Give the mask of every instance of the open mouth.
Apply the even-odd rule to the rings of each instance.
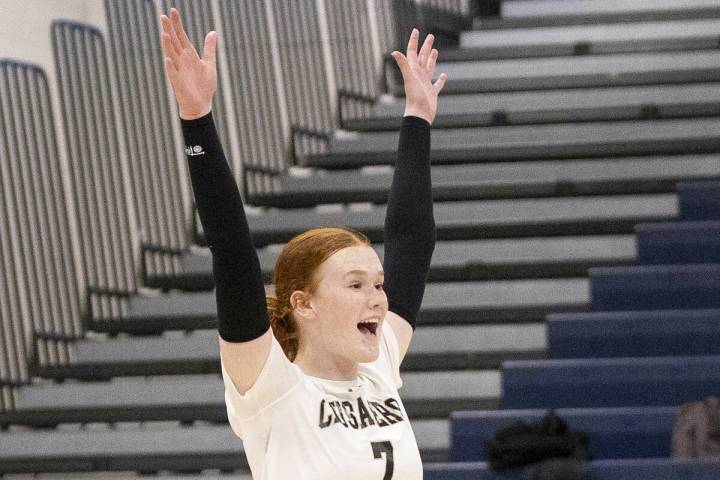
[[[377,322],[369,321],[367,322],[360,322],[357,327],[362,333],[368,333],[374,335],[376,335],[378,324]]]

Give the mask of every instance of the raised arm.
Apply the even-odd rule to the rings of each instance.
[[[239,191],[225,157],[212,117],[212,98],[217,86],[215,59],[217,33],[209,32],[205,39],[203,57],[200,58],[185,33],[177,10],[172,9],[169,16],[161,16],[163,30],[162,39],[166,70],[177,101],[186,147],[188,165],[197,209],[213,259],[220,341],[220,352],[226,371],[239,391],[243,393],[253,385],[267,359],[271,344],[271,333],[268,322],[266,300],[259,262],[251,237]]]
[[[436,115],[438,95],[446,82],[446,75],[442,73],[436,82],[432,82],[438,51],[432,48],[434,37],[428,34],[418,54],[419,32],[414,28],[409,41],[406,55],[396,51],[392,53],[402,73],[406,97],[406,106],[399,139],[398,155],[389,197],[384,229],[384,252],[385,289],[388,297],[389,309],[387,318],[398,338],[402,360],[410,343],[423,296],[436,236],[434,219],[430,170],[430,126]]]

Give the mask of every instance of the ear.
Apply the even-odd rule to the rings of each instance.
[[[291,295],[289,299],[291,305],[293,309],[293,313],[303,318],[307,318],[314,313],[312,307],[310,303],[310,299],[309,295],[305,292],[300,290],[295,290]]]

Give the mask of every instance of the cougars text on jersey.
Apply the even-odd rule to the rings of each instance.
[[[319,428],[326,428],[335,424],[339,424],[346,428],[361,429],[375,425],[382,427],[392,425],[405,420],[398,400],[391,397],[387,398],[382,402],[365,400],[361,397],[357,397],[356,401],[322,399],[319,405]]]

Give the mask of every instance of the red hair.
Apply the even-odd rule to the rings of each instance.
[[[290,361],[294,361],[298,351],[299,343],[297,324],[292,314],[293,309],[290,303],[290,295],[297,290],[304,291],[310,294],[314,293],[317,286],[316,271],[325,260],[338,251],[351,246],[371,245],[369,239],[363,234],[353,230],[341,228],[316,228],[297,235],[286,244],[277,260],[273,275],[273,282],[276,294],[267,298],[269,321],[274,334]]]

